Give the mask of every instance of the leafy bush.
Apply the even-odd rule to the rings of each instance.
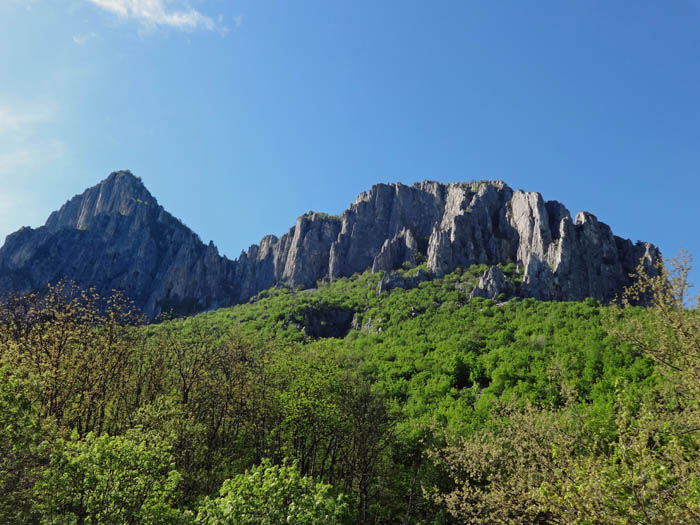
[[[28,398],[22,394],[20,384],[10,373],[6,366],[0,369],[0,523],[27,523],[33,518],[32,507],[32,491],[45,451],[42,445],[44,433],[36,418],[35,412]]]
[[[177,484],[181,477],[174,467],[169,444],[158,435],[135,428],[120,436],[96,435],[91,433],[80,440],[75,433],[69,440],[57,442],[41,481],[36,484],[37,508],[42,517],[41,523],[52,524],[113,524],[134,523],[154,525],[184,522],[185,516],[174,507]]]
[[[221,488],[219,497],[212,499],[206,498],[200,507],[196,522],[203,524],[260,525],[339,525],[348,521],[348,506],[343,495],[335,495],[330,485],[315,482],[312,478],[301,476],[296,464],[276,466],[264,460],[259,466],[252,468],[244,473],[224,482]]]

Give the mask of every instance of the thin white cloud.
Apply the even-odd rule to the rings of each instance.
[[[191,31],[201,28],[211,31],[225,32],[226,28],[221,24],[221,18],[216,21],[194,9],[186,6],[179,8],[168,8],[166,0],[86,0],[93,4],[124,19],[133,19],[146,26],[166,26],[185,31]]]
[[[75,44],[79,46],[83,46],[91,40],[97,36],[93,31],[89,33],[72,35],[72,39]]]
[[[10,132],[23,132],[30,128],[53,119],[55,115],[55,110],[45,105],[34,105],[30,108],[22,109],[9,105],[0,105],[0,135]]]

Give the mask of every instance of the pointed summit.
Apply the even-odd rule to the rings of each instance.
[[[154,199],[150,193],[146,188],[141,178],[136,176],[129,170],[122,170],[113,172],[105,179],[98,184],[106,187],[110,187],[114,190],[120,190],[131,194],[135,197],[142,196],[146,196],[150,199]]]
[[[96,185],[75,196],[50,216],[45,226],[36,229],[26,228],[8,236],[0,251],[0,296],[13,292],[33,291],[62,279],[93,287],[103,295],[109,295],[113,289],[123,290],[150,318],[171,309],[183,314],[232,303],[230,286],[233,264],[219,256],[215,248],[204,245],[196,234],[160,206],[138,177],[126,170],[113,173]]]
[[[142,207],[150,207],[154,209],[158,207],[158,203],[146,188],[141,179],[133,175],[129,170],[114,172],[98,184],[77,195],[67,202],[56,212],[52,213],[45,226],[52,231],[56,231],[67,228],[78,229],[86,229],[93,225],[97,217],[102,216],[130,215]]]
[[[67,202],[60,210],[52,214],[44,227],[23,229],[9,236],[0,250],[0,298],[14,292],[35,291],[62,278],[93,287],[105,296],[115,289],[123,290],[151,319],[164,311],[188,313],[239,303],[274,285],[313,287],[319,280],[346,277],[369,269],[388,272],[425,261],[424,276],[439,276],[477,264],[514,263],[522,272],[522,282],[512,291],[520,296],[548,300],[582,300],[587,297],[609,302],[631,283],[629,277],[642,257],[649,268],[662,257],[655,246],[614,236],[610,227],[589,214],[578,214],[576,221],[561,203],[546,200],[538,193],[515,191],[500,181],[479,181],[444,184],[428,181],[411,186],[381,183],[362,193],[339,218],[318,213],[304,216],[282,237],[267,236],[234,261],[220,256],[213,245],[204,245],[196,234],[160,206],[138,178],[127,171],[119,171]]]

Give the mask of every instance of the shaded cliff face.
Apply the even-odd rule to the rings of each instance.
[[[298,218],[295,225],[283,237],[268,236],[232,261],[220,256],[214,244],[204,245],[199,237],[161,207],[138,178],[127,172],[118,172],[71,200],[50,216],[45,226],[35,229],[25,228],[9,236],[0,251],[0,295],[40,289],[47,283],[67,278],[106,294],[113,289],[123,289],[151,318],[169,309],[187,313],[239,303],[276,284],[307,288],[324,278],[339,278],[369,269],[387,271],[426,260],[428,272],[438,276],[475,264],[517,263],[524,271],[520,295],[550,300],[580,300],[589,297],[608,302],[625,287],[641,257],[650,266],[661,256],[651,243],[634,243],[613,235],[609,227],[589,213],[581,212],[574,218],[560,202],[544,200],[540,194],[514,191],[501,181],[443,184],[427,181],[410,186],[378,184],[359,196],[339,218],[311,212]]]
[[[84,286],[94,286],[100,293],[108,294],[114,289],[123,290],[148,316],[155,316],[164,309],[189,312],[230,304],[233,263],[220,256],[213,245],[205,246],[194,233],[162,208],[138,179],[126,171],[112,174],[103,182],[68,201],[61,209],[51,215],[44,226],[36,229],[25,228],[9,236],[0,251],[0,294],[18,291],[22,292],[40,289],[47,283],[66,278]]]

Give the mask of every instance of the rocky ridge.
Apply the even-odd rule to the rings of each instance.
[[[610,227],[584,211],[574,217],[557,201],[545,201],[539,193],[515,191],[499,180],[444,184],[426,181],[409,186],[401,184],[378,184],[360,195],[340,217],[310,212],[298,218],[293,228],[279,238],[269,234],[234,260],[221,256],[213,244],[204,245],[197,235],[161,207],[137,177],[126,171],[112,173],[107,179],[67,202],[59,211],[52,213],[43,228],[25,228],[8,236],[0,252],[0,295],[39,289],[47,283],[66,278],[108,294],[112,289],[123,289],[151,318],[170,308],[185,314],[244,302],[264,289],[277,285],[308,288],[325,278],[335,279],[366,270],[389,271],[426,261],[428,274],[438,276],[475,264],[516,263],[522,271],[521,296],[547,300],[580,300],[590,297],[607,302],[629,284],[629,275],[642,258],[650,267],[661,255],[651,243],[630,241],[613,235]],[[496,270],[489,270],[473,295],[490,296],[510,291]]]

